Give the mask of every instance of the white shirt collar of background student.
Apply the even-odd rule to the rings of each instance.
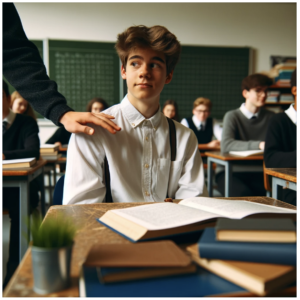
[[[9,110],[9,114],[6,116],[7,117],[2,120],[5,121],[8,123],[7,128],[8,129],[13,123],[15,119],[16,115],[10,108]]]
[[[241,112],[245,115],[246,118],[250,119],[254,116],[258,117],[259,114],[259,110],[258,112],[254,114],[251,112],[246,108],[245,103],[242,103],[240,107]]]
[[[289,108],[286,110],[285,111],[285,112],[291,120],[293,123],[297,125],[297,112],[294,108],[294,104],[291,104]]]
[[[206,122],[207,121],[201,121],[203,122],[199,121],[199,119],[194,115],[193,114],[192,120],[198,130],[200,130],[200,126],[202,123],[203,128],[205,128]]]
[[[86,204],[103,202],[106,193],[103,164],[105,155],[108,161],[110,173],[112,195],[114,202],[158,202],[163,201],[168,191],[168,196],[177,199],[208,195],[204,180],[204,172],[203,165],[198,148],[198,143],[195,134],[180,123],[175,122],[177,143],[176,161],[171,162],[170,155],[169,126],[166,118],[159,110],[151,119],[146,119],[129,101],[126,95],[122,102],[107,109],[105,113],[115,116],[114,122],[123,129],[114,136],[102,127],[90,124],[95,130],[94,134],[90,136],[83,134],[72,134],[68,146],[66,175],[65,179],[63,204]]]

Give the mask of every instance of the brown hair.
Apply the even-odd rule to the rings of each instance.
[[[178,107],[176,102],[174,100],[171,99],[167,100],[166,100],[162,108],[162,112],[166,106],[169,105],[173,105],[175,109],[175,115],[172,119],[176,121],[179,121],[178,111]]]
[[[128,28],[122,33],[118,34],[117,41],[115,47],[124,68],[126,68],[127,59],[129,54],[131,50],[137,47],[146,48],[151,48],[152,50],[164,53],[166,58],[167,76],[172,71],[173,71],[179,59],[181,51],[181,46],[175,35],[171,33],[168,29],[162,26],[157,25],[157,26],[148,27],[141,25],[137,26],[132,26]]]
[[[104,108],[103,110],[107,109],[110,106],[107,103],[103,98],[98,98],[96,97],[94,98],[88,102],[87,107],[86,105],[86,110],[87,112],[91,112],[93,104],[96,102],[98,102],[102,104]]]
[[[210,99],[202,97],[200,97],[196,99],[193,104],[193,108],[194,110],[197,106],[202,105],[206,105],[204,106],[208,107],[209,110],[211,110],[212,104],[210,100]]]
[[[29,103],[28,103],[27,108],[25,112],[22,114],[32,117],[35,121],[36,119],[37,121],[36,116],[33,109]],[[28,102],[28,101],[22,97],[20,93],[16,91],[14,91],[11,95],[11,101],[10,106],[12,109],[14,101],[19,98],[21,98]]]
[[[291,88],[295,86],[297,86],[297,78],[296,69],[295,69],[292,74],[290,82],[291,86]]]
[[[269,77],[265,75],[256,73],[248,76],[243,79],[241,89],[242,87],[242,91],[244,90],[248,90],[248,91],[253,88],[259,87],[268,86],[268,87],[273,84],[273,80]]]

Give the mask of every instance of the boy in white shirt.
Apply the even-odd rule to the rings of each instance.
[[[96,131],[91,137],[83,134],[72,135],[69,142],[63,204],[86,203],[99,203],[105,201],[107,192],[105,178],[105,156],[108,163],[110,176],[111,194],[113,202],[155,202],[164,201],[167,195],[171,198],[179,199],[202,195],[207,197],[207,192],[204,182],[204,174],[202,161],[199,153],[197,140],[192,131],[174,121],[176,132],[176,156],[175,161],[171,161],[171,152],[168,120],[160,111],[159,102],[160,94],[164,86],[171,81],[175,66],[179,58],[181,47],[175,35],[169,32],[165,27],[159,26],[148,27],[144,26],[132,26],[119,35],[115,46],[122,63],[121,72],[122,78],[127,80],[128,93],[120,104],[111,107],[104,112],[113,115],[117,124],[123,129],[114,136],[102,128],[91,125]]]

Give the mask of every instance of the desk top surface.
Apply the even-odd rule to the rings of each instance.
[[[295,168],[265,168],[265,173],[272,176],[283,179],[293,182],[297,183],[297,169]]]
[[[65,297],[63,296],[75,297],[79,297],[78,281],[80,268],[84,261],[90,249],[94,243],[102,244],[113,243],[123,244],[130,243],[128,240],[96,221],[96,218],[100,218],[105,212],[111,209],[124,208],[142,205],[150,205],[153,203],[104,203],[102,204],[65,205],[50,207],[45,218],[48,219],[56,219],[59,213],[63,214],[67,218],[72,218],[79,229],[75,237],[75,242],[72,254],[71,273],[72,283],[70,288],[60,292],[47,295],[53,297]],[[34,297],[38,296],[33,290],[33,278],[31,262],[31,251],[28,249],[19,266],[6,288],[3,295],[5,297]],[[296,209],[295,206],[267,197],[241,197],[239,198],[224,198],[222,199],[240,200],[244,200],[281,207]]]
[[[3,170],[3,176],[27,176],[32,174],[36,171],[42,167],[46,165],[47,161],[45,160],[38,160],[36,164],[33,166],[28,168],[12,169],[7,169]]]
[[[212,151],[210,152],[205,152],[205,155],[208,157],[216,158],[225,161],[231,161],[238,160],[236,161],[247,160],[262,160],[264,159],[263,155],[248,156],[248,157],[237,156],[227,153],[222,153],[219,151]]]

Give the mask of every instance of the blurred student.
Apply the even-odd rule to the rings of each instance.
[[[220,146],[220,142],[222,135],[222,127],[218,124],[216,120],[209,117],[210,115],[212,104],[210,100],[204,97],[200,97],[195,100],[193,106],[193,116],[188,118],[184,118],[180,123],[193,130],[198,140],[198,146],[200,150],[202,145],[203,146],[211,147],[212,148]],[[212,138],[215,137],[215,140]]]
[[[178,108],[177,103],[173,100],[170,99],[166,101],[163,106],[162,111],[165,116],[173,120],[178,121],[179,121],[178,112]]]
[[[2,160],[27,158],[34,157],[38,160],[40,155],[39,151],[40,147],[40,143],[38,135],[39,130],[38,127],[37,122],[30,117],[23,114],[15,114],[10,108],[10,97],[7,83],[3,79],[3,125],[3,151]],[[19,232],[19,200],[20,190],[16,187],[3,187],[3,208],[8,209],[11,222],[10,234],[9,255],[7,266],[7,273],[3,285],[5,287],[19,264],[19,234],[23,234]],[[37,207],[39,199],[38,192],[38,184],[36,180],[30,181],[30,193],[29,195],[31,211]]]
[[[94,99],[90,100],[88,104],[87,103],[86,111],[89,112],[95,113],[99,113],[107,109],[109,106],[105,100],[101,98],[92,98]]]
[[[27,115],[31,117],[35,120],[36,120],[36,117],[34,111],[28,101],[23,98],[20,94],[19,92],[15,91],[11,94],[11,102],[10,106],[12,110],[14,113],[23,114]]]
[[[264,150],[267,128],[271,118],[275,113],[263,108],[267,95],[268,88],[273,82],[268,76],[260,74],[252,74],[243,79],[242,84],[242,94],[246,101],[238,108],[227,112],[224,117],[221,147],[221,153],[227,153],[230,151]],[[261,162],[251,161],[251,165],[243,165],[237,166],[233,169],[232,178],[232,197],[247,196],[265,196],[266,192],[264,188],[263,171],[257,172],[257,165],[261,166]],[[223,171],[216,174],[216,181],[218,185],[218,189],[224,196],[224,190],[225,172]]]
[[[297,166],[296,162],[297,130],[297,90],[296,69],[291,76],[291,93],[293,94],[295,102],[284,112],[275,114],[270,120],[266,136],[264,156],[265,164],[266,168],[296,168]],[[296,199],[296,192],[289,189],[282,189],[282,199],[286,202],[297,206]]]

